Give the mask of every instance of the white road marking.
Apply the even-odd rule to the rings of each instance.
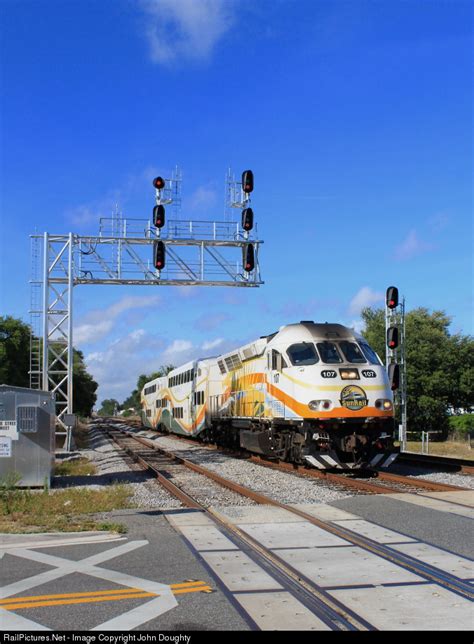
[[[22,632],[27,631],[49,631],[51,629],[38,623],[16,614],[8,610],[0,609],[0,631],[18,631]]]
[[[77,572],[133,588],[138,588],[160,595],[157,598],[118,617],[95,626],[93,630],[128,630],[157,617],[165,612],[178,605],[177,601],[169,585],[163,584],[123,573],[98,567],[96,564],[104,562],[122,555],[148,544],[147,540],[129,542],[78,561],[74,561],[42,552],[24,549],[5,550],[6,554],[53,566],[55,569],[18,581],[0,589],[0,598],[3,599],[72,573]],[[0,609],[0,622],[4,630],[50,630],[40,624],[15,615],[11,612]]]
[[[23,541],[17,542],[18,535],[2,535],[0,538],[0,558],[2,557],[5,550],[24,548],[31,549],[85,544],[92,543],[100,543],[114,541],[123,541],[127,538],[114,534],[98,534],[87,536],[72,536],[68,538],[61,538],[56,540],[50,536],[40,535],[31,535],[32,538],[26,538],[28,535],[22,535]],[[46,537],[41,540],[33,540],[39,536]]]
[[[177,602],[173,594],[166,594],[141,605],[133,609],[107,621],[91,629],[93,631],[128,631],[153,619],[176,606]]]

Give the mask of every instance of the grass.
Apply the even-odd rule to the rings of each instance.
[[[56,476],[81,476],[94,475],[96,472],[96,467],[85,458],[80,458],[64,461],[56,461],[55,465],[54,474]]]
[[[433,442],[429,441],[429,454],[437,456],[444,456],[448,457],[469,459],[474,460],[474,449],[470,450],[467,442],[448,441],[440,442]],[[421,441],[407,441],[407,451],[421,453],[422,445]]]
[[[92,530],[111,530],[124,533],[125,529],[121,524],[109,523],[97,520],[93,515],[99,513],[131,507],[130,502],[131,491],[129,487],[124,485],[113,485],[102,490],[94,490],[82,488],[72,488],[64,490],[52,491],[45,490],[38,492],[27,490],[16,489],[6,484],[0,490],[0,532],[9,533],[57,532],[65,531],[70,532]]]

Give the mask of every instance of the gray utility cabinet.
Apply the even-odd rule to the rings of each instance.
[[[49,392],[5,385],[0,385],[0,479],[4,479],[7,474],[15,472],[22,477],[16,486],[25,487],[50,486],[52,473],[54,466],[55,442],[55,402],[54,395]]]

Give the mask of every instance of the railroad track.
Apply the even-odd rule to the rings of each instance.
[[[187,507],[205,512],[234,543],[277,579],[282,580],[287,588],[306,603],[316,615],[324,617],[334,630],[370,630],[371,626],[293,568],[276,554],[251,537],[222,516],[219,512],[199,500],[195,493],[178,486],[170,479],[180,466],[209,479],[254,503],[278,507],[302,518],[308,522],[348,542],[399,566],[425,579],[470,600],[474,599],[474,589],[469,583],[449,573],[411,557],[332,522],[316,518],[303,510],[283,503],[222,477],[217,473],[161,448],[146,439],[117,428],[111,429],[109,425],[105,425],[104,430],[113,440],[143,467],[154,473],[159,483],[163,485]]]
[[[369,480],[355,477],[352,473],[347,475],[339,474],[333,472],[314,470],[302,466],[285,463],[273,463],[258,457],[250,457],[251,462],[256,462],[264,466],[283,471],[292,471],[303,476],[325,480],[359,491],[374,494],[407,493],[415,493],[421,490],[426,491],[459,491],[465,488],[442,483],[418,479],[414,479],[410,477],[382,472],[377,473],[376,477]]]
[[[260,456],[252,455],[246,452],[246,460],[271,469],[292,473],[308,478],[315,478],[348,488],[359,493],[374,494],[415,493],[422,491],[458,491],[466,488],[443,483],[394,474],[387,472],[378,472],[374,478],[367,479],[357,475],[357,473],[343,474],[309,468],[305,466],[279,461],[273,461]],[[193,446],[214,451],[219,450],[234,457],[242,458],[242,452],[234,450],[220,448],[214,445],[206,445],[178,435],[172,435],[172,438],[176,438]],[[142,429],[141,423],[134,422],[129,424],[136,429]],[[160,436],[171,437],[167,433],[155,432]]]
[[[466,459],[460,459],[448,457],[425,454],[420,454],[408,452],[402,452],[399,456],[397,460],[401,462],[408,463],[430,468],[431,467],[441,467],[451,471],[469,475],[474,475],[474,461]]]

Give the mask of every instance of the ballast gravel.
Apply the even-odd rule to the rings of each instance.
[[[448,471],[442,472],[434,472],[430,469],[409,465],[404,463],[400,463],[390,469],[390,472],[396,473],[416,479],[419,478],[434,482],[446,484],[470,489],[474,489],[474,477],[470,475],[453,473]]]
[[[469,475],[459,474],[447,471],[443,472],[439,471],[435,472],[431,469],[396,462],[390,469],[390,472],[411,477],[415,479],[419,478],[434,482],[437,482],[469,489],[474,489],[474,477]],[[181,439],[170,437],[158,437],[154,432],[145,431],[139,433],[144,437],[151,438],[156,444],[161,446],[165,449],[191,453],[197,450],[201,453],[205,454],[209,452],[198,445],[193,446],[188,443],[184,443]],[[130,427],[125,426],[121,427],[130,431]],[[346,493],[346,496],[354,496],[354,494]],[[287,475],[294,479],[294,475]],[[253,465],[248,463],[245,465]]]
[[[183,457],[208,469],[216,472],[221,476],[272,498],[282,503],[329,503],[333,501],[350,497],[355,495],[333,484],[329,485],[322,480],[305,478],[274,470],[212,450],[205,449],[199,446],[194,446],[172,437],[159,437],[155,434],[148,432],[140,432],[141,436],[152,439],[154,444],[159,447],[177,452]]]
[[[68,458],[86,458],[96,466],[97,474],[89,476],[70,476],[54,477],[54,488],[77,486],[82,486],[92,489],[101,489],[105,486],[115,483],[121,483],[131,486],[133,490],[131,504],[140,509],[174,509],[183,507],[181,503],[164,488],[156,484],[151,474],[142,470],[129,456],[119,449],[108,438],[96,425],[92,424],[89,427],[89,449],[79,450]]]

